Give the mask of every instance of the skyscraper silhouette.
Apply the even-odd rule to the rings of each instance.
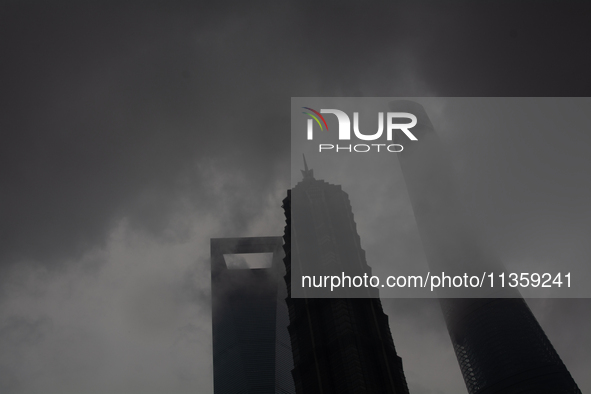
[[[451,299],[441,300],[451,340],[469,393],[476,394],[502,393],[507,394],[535,393],[560,394],[573,394],[581,392],[527,305],[523,298],[513,298]]]
[[[504,298],[445,298],[440,300],[451,339],[469,394],[488,394],[499,393],[508,394],[535,393],[540,394],[581,393],[578,387],[519,292],[511,289],[502,293],[490,293],[491,297],[500,296]],[[404,151],[398,155],[419,230],[431,270],[460,273],[503,271],[504,267],[489,253],[485,252],[472,232],[455,195],[449,161],[428,116],[421,105],[412,101],[399,100],[390,103],[390,109],[394,111],[410,112],[417,117],[418,122],[412,131],[418,140],[406,145]]]
[[[213,344],[214,394],[294,394],[295,390],[291,373],[293,366],[290,342],[287,327],[289,320],[285,302],[286,290],[283,280],[282,247],[282,237],[253,237],[249,238],[231,238],[211,239],[212,328]],[[247,253],[273,253],[272,267],[252,269],[245,267],[237,269],[229,269],[224,258],[224,254],[244,254]]]
[[[401,359],[396,352],[388,322],[376,293],[367,293],[369,289],[362,289],[356,296],[375,296],[371,298],[292,298],[291,275],[301,275],[303,264],[317,272],[334,273],[344,271],[349,275],[371,273],[360,245],[360,241],[348,196],[340,187],[314,178],[313,173],[305,163],[304,179],[293,188],[283,202],[286,218],[284,241],[286,273],[285,280],[288,288],[289,326],[294,362],[293,376],[297,393],[316,393],[331,394],[364,393],[399,394],[408,392]]]

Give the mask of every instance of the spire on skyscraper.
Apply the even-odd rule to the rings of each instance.
[[[303,155],[304,167],[306,169],[302,170],[301,170],[303,177],[303,179],[304,181],[309,180],[314,180],[313,169],[308,169],[307,163],[305,157],[304,153]]]

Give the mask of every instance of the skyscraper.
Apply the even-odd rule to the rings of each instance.
[[[285,303],[286,291],[283,280],[282,247],[282,237],[254,237],[250,238],[233,238],[211,239],[212,326],[214,390],[215,394],[295,394],[291,371],[293,367],[291,348],[287,326],[289,322],[287,308]],[[273,253],[271,267],[252,269],[245,267],[231,270],[227,265],[223,255],[246,253]]]
[[[305,164],[304,179],[293,188],[283,202],[286,218],[284,241],[286,273],[285,279],[288,288],[289,326],[294,362],[293,376],[297,393],[345,394],[350,393],[408,393],[401,358],[397,355],[388,322],[376,293],[367,293],[368,289],[361,289],[355,296],[371,298],[292,298],[291,275],[301,275],[303,264],[319,272],[346,272],[350,275],[371,273],[361,246],[348,196],[339,186],[315,179],[311,170]],[[314,296],[313,291],[308,294]]]
[[[513,394],[529,393],[566,394],[575,394],[581,392],[569,372],[522,297],[516,298],[448,299],[442,299],[442,305],[451,340],[469,393],[474,394],[492,393]]]
[[[564,393],[575,394],[581,392],[519,292],[512,289],[502,293],[490,293],[491,297],[504,298],[445,298],[440,300],[451,340],[469,393],[474,394]],[[423,107],[415,102],[400,100],[389,103],[391,110],[413,113],[419,120],[412,133],[419,139],[410,144],[398,155],[424,248],[432,270],[459,273],[504,271],[503,265],[481,247],[463,215],[463,211],[455,195],[449,161],[443,151],[443,147]]]

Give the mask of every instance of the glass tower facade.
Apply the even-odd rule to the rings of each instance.
[[[580,390],[519,292],[514,289],[503,289],[487,294],[492,298],[467,298],[464,292],[464,298],[441,298],[440,301],[451,339],[469,394],[520,394],[524,393],[553,394],[561,393],[578,394]],[[399,100],[390,103],[390,110],[413,113],[419,121],[413,131],[418,140],[406,148],[398,156],[425,251],[432,270],[459,273],[504,271],[503,264],[495,259],[494,255],[483,248],[472,231],[454,190],[451,163],[423,107],[413,101]]]
[[[501,393],[506,394],[537,393],[575,394],[581,392],[572,377],[523,298],[497,298],[495,299],[442,299],[441,303],[452,342],[469,394],[478,394]]]
[[[288,289],[289,325],[294,361],[293,376],[297,393],[345,394],[350,393],[408,393],[401,359],[396,352],[387,317],[384,313],[376,290],[373,298],[312,298],[292,298],[291,277],[301,275],[303,264],[310,264],[319,272],[346,272],[351,275],[371,273],[361,246],[348,196],[340,187],[314,178],[311,170],[303,170],[304,180],[296,185],[283,202],[286,219],[284,240],[286,275],[285,279]],[[297,209],[292,209],[292,203],[298,204]],[[368,294],[356,294],[361,297]],[[359,291],[367,292],[366,288]]]
[[[282,237],[256,237],[254,238],[233,238],[211,239],[212,322],[214,389],[215,394],[294,394],[295,390],[291,373],[293,366],[290,341],[287,329],[289,322],[287,307],[285,303],[286,291],[283,280],[282,247]],[[246,253],[273,253],[272,267],[252,269],[229,269],[224,258],[224,254],[243,254]]]

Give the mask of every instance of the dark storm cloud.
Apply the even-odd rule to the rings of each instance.
[[[412,51],[417,72],[425,81],[440,96],[588,96],[591,85],[587,70],[591,64],[591,54],[584,50],[586,39],[591,33],[591,27],[586,21],[591,11],[591,3],[575,1],[564,2],[556,1],[480,1],[476,2],[460,1],[432,2],[419,2],[406,14],[413,27]]]
[[[1,256],[4,262],[23,259],[49,260],[66,257],[101,243],[115,220],[127,215],[140,227],[157,233],[165,226],[175,200],[182,193],[196,196],[196,203],[212,203],[215,198],[199,188],[204,184],[196,164],[213,157],[215,171],[236,171],[262,193],[278,170],[276,163],[287,148],[280,125],[285,124],[274,102],[266,102],[262,94],[258,103],[252,101],[252,91],[268,79],[279,79],[277,74],[257,75],[257,66],[270,60],[262,57],[257,43],[264,39],[263,26],[251,26],[265,20],[232,13],[228,15],[181,5],[116,6],[96,3],[81,5],[23,5],[14,3],[3,11],[2,124],[3,133],[1,178],[3,187]]]
[[[588,299],[528,299],[527,302],[570,371],[582,390],[589,384],[585,377],[591,367],[591,345],[588,334],[591,329],[591,304]]]
[[[41,266],[33,281],[3,283],[0,344],[10,350],[0,361],[0,388],[33,392],[58,391],[136,392],[210,391],[209,317],[205,311],[209,303],[208,239],[212,236],[275,235],[282,233],[281,190],[289,185],[289,100],[290,96],[396,95],[483,96],[590,95],[590,53],[584,46],[589,33],[587,2],[392,2],[375,6],[357,2],[228,3],[188,2],[10,2],[0,5],[0,238],[0,261],[3,266],[34,260]],[[461,392],[464,388],[435,302],[406,300],[388,308],[394,336],[415,392]],[[590,355],[565,338],[566,332],[584,342],[590,302],[561,300],[533,309],[583,390],[589,387],[584,374]],[[80,265],[98,248],[93,258],[103,267],[92,275],[68,270],[50,273],[57,263],[70,260]],[[422,375],[425,362],[432,368]],[[194,240],[194,246],[177,242]]]
[[[585,10],[583,4],[558,7],[552,3],[513,5],[502,3],[392,3],[381,9],[353,2],[268,5],[257,11],[244,5],[225,8],[184,3],[62,3],[58,4],[13,2],[2,6],[2,127],[4,138],[0,179],[3,185],[2,224],[3,245],[0,255],[4,261],[65,257],[103,242],[104,236],[118,218],[128,215],[138,226],[158,233],[165,226],[177,196],[190,193],[197,203],[211,203],[194,162],[214,157],[219,171],[242,171],[254,188],[263,189],[286,169],[288,113],[285,109],[288,97],[300,95],[387,95],[435,92],[439,95],[474,94],[538,95],[578,94],[586,82],[578,70],[588,69],[589,53],[578,49],[576,37],[587,28],[577,22]],[[533,58],[541,60],[538,66],[516,73]],[[553,43],[557,51],[547,55],[537,48]],[[558,21],[567,18],[572,22],[558,26]],[[533,78],[541,87],[531,88]]]

